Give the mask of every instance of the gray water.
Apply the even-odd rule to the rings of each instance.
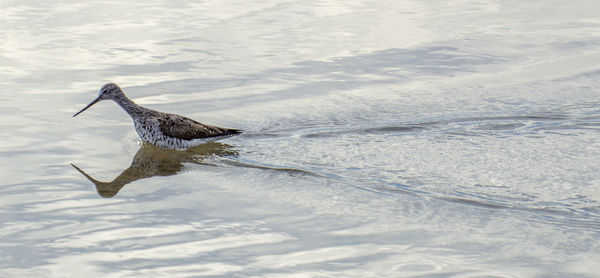
[[[249,1],[159,1],[124,4],[67,0],[53,3],[4,1],[0,14],[0,139],[0,276],[8,277],[600,277],[600,2],[596,1]],[[185,151],[167,151],[140,142],[126,113],[112,102],[101,102],[75,118],[70,117],[92,100],[105,82],[116,82],[137,103],[157,110],[182,114],[205,123],[245,130],[244,134]]]

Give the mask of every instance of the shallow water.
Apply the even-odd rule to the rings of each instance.
[[[0,13],[0,82],[4,88],[0,97],[1,176],[0,191],[0,277],[249,277],[596,277],[600,271],[600,57],[600,5],[594,1],[460,1],[320,1],[310,4],[293,1],[208,1],[196,3],[161,1],[126,4],[64,1],[59,4],[7,2]],[[93,99],[104,82],[116,82],[137,103],[154,109],[186,115],[205,123],[246,130],[241,135],[185,151],[168,151],[139,142],[128,116],[114,103],[102,102],[73,119],[74,113]]]

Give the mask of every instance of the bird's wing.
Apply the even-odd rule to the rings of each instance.
[[[186,140],[231,135],[237,134],[241,132],[240,130],[223,128],[202,124],[186,117],[172,114],[168,114],[167,116],[158,118],[160,128],[162,133],[170,137]]]

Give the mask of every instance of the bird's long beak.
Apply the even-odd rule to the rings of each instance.
[[[94,100],[81,110],[72,116],[74,117],[83,112],[90,107],[101,100],[99,95],[99,97],[98,97]]]

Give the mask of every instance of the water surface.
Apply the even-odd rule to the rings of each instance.
[[[596,277],[600,271],[600,94],[600,23],[596,1],[461,1],[319,1],[309,4],[298,1],[208,1],[195,3],[162,1],[121,4],[98,1],[82,3],[67,0],[55,4],[7,2],[0,15],[0,82],[4,89],[0,95],[0,165],[2,181],[0,185],[0,276],[13,277],[249,277]],[[157,110],[178,113],[206,123],[245,130],[244,134],[186,151],[163,150],[140,142],[128,117],[115,103],[102,102],[75,118],[71,116],[95,97],[101,84],[115,81],[137,103]]]

